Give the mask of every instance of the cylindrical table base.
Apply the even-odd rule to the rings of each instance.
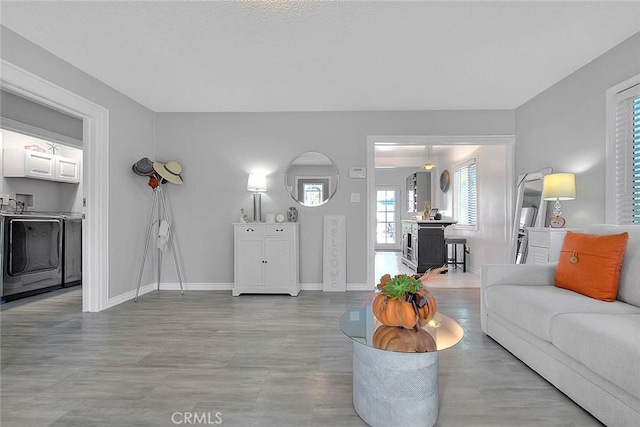
[[[373,427],[404,426],[433,426],[438,418],[438,352],[422,353],[403,353],[380,350],[353,341],[353,404],[358,415],[368,424]]]

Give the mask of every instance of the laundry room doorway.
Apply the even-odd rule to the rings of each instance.
[[[108,110],[57,85],[27,71],[2,58],[2,74],[0,78],[0,89],[83,120],[83,210],[84,214],[82,240],[82,312],[97,312],[107,308],[109,276],[109,210],[108,183],[109,145],[108,131],[109,127],[109,114]]]

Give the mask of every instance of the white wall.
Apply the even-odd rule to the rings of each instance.
[[[477,164],[478,224],[477,230],[456,229],[455,225],[447,228],[445,233],[448,237],[453,235],[467,238],[467,243],[470,248],[470,253],[467,257],[467,268],[474,272],[479,273],[481,265],[486,264],[507,262],[509,247],[509,228],[510,213],[512,209],[508,204],[507,170],[510,166],[507,145],[483,145],[470,150],[464,146],[453,147],[440,156],[436,176],[437,188],[434,199],[442,211],[445,218],[452,218],[454,169],[459,165],[475,157]],[[444,194],[439,187],[439,176],[445,169],[449,170],[451,183],[448,191]]]
[[[1,117],[30,125],[34,127],[65,136],[78,141],[78,145],[81,149],[83,136],[83,125],[82,120],[26,99],[3,90],[0,93],[0,115]]]
[[[233,240],[231,223],[238,221],[240,207],[251,213],[251,194],[246,189],[247,175],[255,169],[267,171],[268,192],[263,195],[263,212],[283,212],[294,203],[285,190],[284,175],[288,162],[304,151],[318,151],[327,155],[335,162],[341,174],[339,188],[334,198],[323,206],[312,208],[298,206],[300,224],[300,276],[302,285],[322,283],[322,217],[327,214],[343,214],[347,216],[347,283],[365,284],[367,271],[366,224],[367,195],[366,180],[348,178],[349,166],[366,166],[366,138],[370,135],[490,135],[513,134],[513,116],[511,111],[483,111],[266,113],[158,113],[156,131],[157,152],[162,154],[162,161],[175,160],[183,165],[185,185],[168,187],[175,223],[175,228],[187,282],[230,284],[233,280]],[[166,260],[167,281],[174,281],[171,260]],[[351,193],[360,193],[361,203],[350,202]]]
[[[636,34],[535,97],[515,110],[516,132],[516,175],[552,166],[554,172],[571,172],[576,174],[577,198],[572,201],[562,202],[562,210],[569,227],[584,227],[589,224],[605,222],[606,121],[605,112],[605,91],[610,87],[640,72],[640,32]],[[547,216],[554,209],[550,202]]]
[[[143,156],[154,157],[154,113],[148,109],[8,29],[0,26],[0,54],[2,58],[109,110],[109,160],[111,173],[102,179],[109,180],[110,192],[109,226],[110,230],[110,269],[109,298],[136,289],[138,270],[141,259],[148,213],[150,206],[149,191],[145,181],[131,172],[131,165]],[[145,283],[152,281],[150,271],[145,278]]]

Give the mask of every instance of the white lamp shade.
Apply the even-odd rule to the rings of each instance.
[[[247,188],[248,191],[261,192],[267,192],[266,180],[266,176],[259,174],[250,174],[248,179]]]
[[[569,173],[556,173],[554,174],[545,175],[543,179],[543,192],[542,196],[544,200],[557,200],[561,201],[566,200],[572,200],[576,198],[575,174]]]

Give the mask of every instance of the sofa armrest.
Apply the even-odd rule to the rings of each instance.
[[[554,285],[554,278],[557,262],[556,263],[540,264],[497,264],[483,265],[481,268],[481,287],[485,289],[491,286],[500,285],[530,285],[528,286]]]
[[[486,290],[492,286],[505,285],[540,286],[554,286],[554,278],[557,262],[546,264],[499,264],[483,265],[481,268],[481,293],[480,297],[481,309],[481,327],[484,333],[488,333],[487,326],[488,307],[486,301]]]

